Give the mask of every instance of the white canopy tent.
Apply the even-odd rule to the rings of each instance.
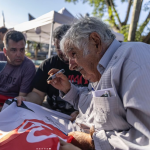
[[[73,21],[77,19],[65,8],[62,8],[61,10],[57,12],[53,11],[49,11],[51,12],[45,14],[41,16],[36,19],[29,21],[25,22],[15,26],[14,29],[15,30],[19,31],[24,33],[28,41],[34,41],[40,43],[44,43],[49,44],[49,56],[48,54],[49,58],[51,54],[52,38],[53,31],[54,29],[62,24],[71,24],[72,22]],[[122,41],[124,40],[124,36],[122,34],[118,33],[117,33],[113,31],[113,32],[116,36],[116,38],[117,40]]]
[[[112,33],[115,34],[117,40],[123,42],[124,40],[124,35],[120,33],[118,33],[112,30]]]
[[[27,39],[28,40],[37,42],[42,43],[50,44],[49,49],[49,56],[50,58],[50,54],[52,42],[52,34],[54,29],[62,24],[71,24],[72,21],[76,19],[75,18],[71,13],[70,14],[66,8],[62,8],[59,12],[52,11],[39,17],[38,18],[31,21],[28,21],[15,26],[14,29],[15,30],[19,31],[24,33]]]

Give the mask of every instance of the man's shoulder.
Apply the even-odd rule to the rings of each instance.
[[[137,51],[141,49],[141,48],[144,49],[146,48],[144,47],[150,47],[150,45],[142,42],[122,42],[120,47],[117,49],[120,49],[124,51],[126,54],[127,52],[132,50],[132,51],[136,50]]]
[[[43,61],[45,62],[47,62],[50,63],[48,62],[52,63],[52,61],[59,61],[60,60],[58,56],[59,55],[55,55],[45,60]]]
[[[150,54],[150,50],[149,52],[150,46],[149,44],[147,44],[140,42],[125,42],[123,43],[122,43],[120,47],[119,47],[114,55],[114,59],[117,55],[117,58],[121,60],[122,61],[127,61],[135,63],[139,65],[146,63],[144,62],[149,62]]]
[[[32,60],[25,56],[24,61],[24,65],[33,65],[34,67],[34,64]]]
[[[33,60],[31,60],[25,56],[23,63],[18,67],[24,70],[30,70],[35,71],[36,70],[35,67],[34,63],[31,61]]]
[[[53,69],[54,64],[55,66],[57,61],[57,65],[60,61],[61,64],[61,61],[58,56],[59,55],[54,55],[56,56],[52,56],[52,57],[45,60],[44,60],[40,66],[42,67],[45,66],[51,66]]]

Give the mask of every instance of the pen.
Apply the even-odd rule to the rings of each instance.
[[[95,91],[93,87],[92,90],[93,91]]]
[[[62,69],[60,70],[56,73],[48,78],[47,81],[51,80],[55,78],[56,78],[56,74],[61,73],[59,72],[64,73],[65,71],[66,70]]]
[[[105,91],[105,93],[100,97],[110,97],[109,91]]]

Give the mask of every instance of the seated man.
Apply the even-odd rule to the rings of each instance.
[[[47,80],[49,76],[48,73],[52,68],[63,69],[65,70],[65,74],[71,82],[80,86],[86,86],[88,85],[88,81],[83,79],[81,74],[78,72],[69,70],[68,59],[65,58],[61,50],[60,51],[60,46],[59,44],[62,37],[67,31],[70,27],[69,25],[62,25],[55,29],[53,33],[53,38],[56,51],[58,55],[52,57],[45,60],[40,66],[37,71],[36,75],[34,79],[34,88],[32,92],[30,93],[25,97],[17,97],[18,100],[24,100],[32,102],[38,104],[42,105],[45,95],[47,95],[50,97],[46,100],[48,100],[48,103],[51,109],[70,115],[72,113],[73,118],[71,119],[74,119],[76,113],[77,112],[73,113],[75,110],[72,105],[71,105],[67,102],[63,100],[59,97],[59,91],[52,86],[47,84]]]
[[[4,44],[3,43],[4,36],[8,30],[7,28],[3,27],[1,27],[0,30],[0,51],[3,51]]]
[[[61,91],[61,95],[63,99],[71,103],[75,108],[79,108],[79,114],[75,121],[75,131],[68,134],[74,136],[73,144],[78,145],[83,150],[111,150],[115,149],[124,150],[146,150],[150,149],[150,99],[149,101],[150,93],[149,91],[150,87],[150,45],[139,42],[126,42],[121,43],[117,41],[109,28],[100,19],[93,17],[81,17],[71,27],[62,39],[60,44],[62,49],[69,59],[69,66],[71,70],[78,70],[83,76],[83,77],[91,82],[88,87],[77,88],[69,82],[67,78],[64,74],[60,73],[57,74],[55,79],[47,82]],[[90,128],[95,125],[95,132],[90,135]],[[57,69],[53,69],[48,73],[51,75],[57,72]],[[105,95],[99,95],[103,88]]]
[[[35,71],[35,67],[31,60],[26,57],[25,56],[25,47],[26,41],[23,34],[21,32],[15,31],[11,31],[7,32],[4,38],[4,45],[3,52],[0,52],[0,61],[6,61],[7,63],[5,67],[0,71],[0,105],[2,106],[6,99],[11,98],[13,98],[19,95],[21,96],[25,96],[28,94],[27,93],[31,92],[32,88],[31,83],[35,75],[36,69]]]

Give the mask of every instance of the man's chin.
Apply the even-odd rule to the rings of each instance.
[[[81,73],[83,78],[90,81],[90,79],[80,72]]]
[[[95,82],[98,81],[92,78],[93,77],[88,77],[83,74],[82,73],[82,77],[87,80],[91,82]]]
[[[19,62],[15,62],[14,65],[17,66],[21,65],[23,61]]]

